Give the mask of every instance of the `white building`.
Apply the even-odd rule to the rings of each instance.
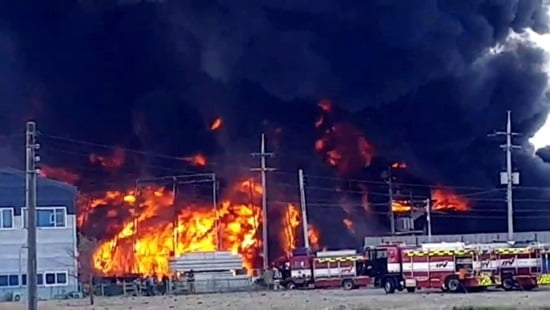
[[[42,299],[47,299],[78,290],[78,282],[76,277],[77,265],[75,257],[77,243],[76,232],[76,219],[75,215],[77,191],[76,187],[60,182],[40,177],[37,181],[37,246],[38,296]],[[27,234],[25,226],[25,172],[10,168],[0,169],[0,300],[19,293],[24,300],[26,293],[26,279],[27,253],[26,246]]]

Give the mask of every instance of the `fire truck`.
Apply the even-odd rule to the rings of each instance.
[[[390,244],[366,249],[365,254],[368,260],[367,275],[373,277],[375,285],[383,287],[386,293],[392,294],[397,290],[405,289],[409,292],[413,292],[417,289],[440,289],[451,292],[456,292],[463,290],[483,289],[489,287],[501,287],[507,290],[518,288],[529,290],[537,286],[537,279],[540,275],[540,256],[541,250],[535,247],[515,247],[508,244],[496,244],[468,245],[459,243],[434,243],[411,247],[403,244]]]
[[[355,250],[325,251],[312,253],[304,249],[299,249],[294,251],[293,255],[279,264],[278,268],[283,278],[281,284],[288,289],[305,288],[330,288],[341,287],[347,290],[371,284],[371,278],[366,275],[366,259]]]

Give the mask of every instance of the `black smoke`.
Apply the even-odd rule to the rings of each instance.
[[[232,158],[258,147],[259,133],[267,129],[279,133],[270,139],[281,142],[277,151],[297,158],[312,157],[312,146],[316,134],[313,124],[318,113],[314,104],[321,98],[331,98],[346,119],[361,128],[380,156],[408,162],[412,172],[430,183],[492,187],[498,183],[498,171],[503,168],[503,154],[497,146],[503,141],[487,138],[491,130],[504,130],[506,111],[512,110],[515,130],[524,133],[515,142],[527,146],[527,140],[543,123],[549,112],[544,52],[524,38],[527,30],[544,33],[548,30],[547,8],[542,0],[394,0],[248,1],[244,0],[162,1],[39,1],[21,0],[0,5],[0,127],[3,134],[20,133],[23,121],[31,117],[37,120],[42,131],[63,134],[79,139],[96,141],[180,156],[200,151]],[[549,168],[528,148],[515,158],[525,186],[550,186]],[[226,122],[222,132],[211,133],[207,123],[221,114]],[[314,173],[310,159],[295,159],[293,163]]]

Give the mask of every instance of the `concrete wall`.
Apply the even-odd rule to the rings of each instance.
[[[432,242],[455,242],[478,243],[486,243],[499,240],[502,241],[507,241],[507,233],[487,233],[485,234],[436,235],[432,235]],[[399,241],[411,244],[428,243],[428,235],[421,235],[419,236],[392,236],[370,237],[365,237],[365,245],[374,246],[384,242]],[[540,231],[538,232],[520,232],[514,234],[514,240],[519,241],[536,241],[544,243],[550,243],[550,231]]]
[[[76,248],[76,220],[75,216],[76,188],[62,183],[42,178],[37,181],[38,192],[37,203],[38,210],[57,208],[64,218],[64,223],[58,227],[38,227],[37,232],[37,262],[38,272],[43,277],[38,289],[39,298],[48,299],[56,295],[78,290],[77,277],[77,266],[75,258]],[[25,183],[24,172],[11,169],[0,169],[0,210],[13,209],[13,227],[0,227],[0,298],[15,293],[22,293],[23,299],[26,294],[26,287],[23,283],[26,279],[26,259],[27,255],[26,244],[27,233],[24,227],[26,209],[24,208],[25,204],[24,189]],[[7,274],[12,280],[7,286],[2,282]],[[54,283],[50,283],[53,275]]]

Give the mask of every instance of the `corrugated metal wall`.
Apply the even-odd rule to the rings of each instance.
[[[507,233],[487,233],[485,234],[438,235],[432,235],[432,239],[431,242],[455,242],[478,243],[484,243],[496,241],[507,241]],[[384,242],[399,241],[409,244],[416,244],[428,242],[428,235],[422,235],[418,236],[393,236],[371,237],[365,237],[365,245],[374,246]],[[538,232],[523,232],[514,234],[514,240],[519,241],[536,241],[544,243],[550,243],[550,231],[540,231]]]

